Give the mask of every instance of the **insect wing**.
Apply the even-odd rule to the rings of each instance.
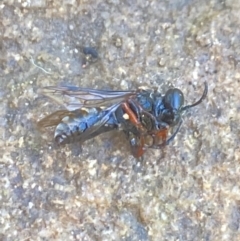
[[[92,126],[90,127],[81,134],[81,140],[82,142],[90,138],[89,137],[89,136],[93,136],[95,132],[96,132],[103,126],[107,123],[111,116],[116,110],[119,106],[120,104],[118,103],[114,105],[113,105],[106,109],[106,114],[97,122]]]
[[[54,126],[58,125],[62,120],[64,117],[68,116],[70,117],[74,115],[74,112],[73,112],[66,110],[59,110],[47,116],[42,119],[37,123],[38,127],[42,128]]]
[[[61,86],[57,87],[52,86],[46,87],[42,89],[41,93],[48,97],[52,99],[59,104],[68,109],[66,110],[72,111],[84,107],[88,108],[92,107],[96,107],[109,106],[122,102],[130,97],[136,95],[137,91],[116,91],[100,90],[70,86]]]

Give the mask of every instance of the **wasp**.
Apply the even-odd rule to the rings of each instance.
[[[48,127],[55,126],[55,131],[54,138],[57,144],[67,144],[77,142],[81,144],[87,140],[95,137],[105,132],[117,129],[123,131],[129,141],[133,156],[137,158],[142,157],[147,148],[153,148],[158,149],[170,143],[176,136],[182,124],[182,114],[187,110],[200,104],[206,98],[208,90],[208,86],[205,81],[203,93],[199,100],[190,105],[184,105],[184,96],[181,90],[177,88],[169,88],[164,95],[156,90],[147,90],[139,89],[131,91],[117,91],[101,90],[71,86],[53,86],[45,87],[41,90],[42,94],[50,98],[62,106],[64,108],[47,116],[38,122],[39,127]],[[173,130],[169,137],[169,129]]]

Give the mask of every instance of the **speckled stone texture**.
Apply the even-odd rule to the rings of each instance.
[[[236,0],[180,0],[151,1],[135,0],[1,0],[0,5],[0,180],[0,241],[59,240],[109,241],[113,240],[132,241],[201,241],[240,240],[240,132],[239,128],[240,112],[240,1]],[[53,141],[54,129],[38,130],[36,126],[37,121],[60,107],[37,92],[40,87],[51,85],[66,84],[103,89],[126,90],[144,86],[155,88],[171,83],[183,91],[187,103],[192,103],[202,94],[204,81],[208,82],[209,94],[204,102],[184,115],[184,124],[173,143],[161,150],[148,150],[142,161],[135,160],[130,154],[129,146],[121,132],[110,132],[88,141],[81,147],[78,143],[58,148]],[[83,47],[94,47],[98,52],[98,59],[94,62],[83,54]]]

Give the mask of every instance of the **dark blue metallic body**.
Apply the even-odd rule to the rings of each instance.
[[[168,144],[176,135],[182,123],[182,113],[186,110],[201,103],[207,97],[207,84],[205,81],[205,89],[200,99],[193,104],[184,106],[184,97],[181,90],[174,88],[170,89],[163,95],[156,91],[136,90],[138,91],[119,91],[99,90],[69,86],[49,87],[44,88],[43,93],[64,106],[65,110],[57,111],[39,121],[39,126],[43,127],[56,126],[55,133],[55,139],[58,144],[65,144],[75,142],[81,143],[102,133],[116,129],[123,130],[127,136],[132,148],[143,152],[144,138],[150,135],[153,139],[153,144],[147,147],[155,148],[159,148],[163,145],[157,143],[158,139],[163,131],[163,138],[168,128],[178,125],[174,133],[167,140],[163,140],[164,144]],[[109,106],[104,108],[100,106]]]
[[[65,122],[64,120],[56,127],[55,136],[55,140],[60,144],[65,144],[75,142],[82,142],[86,140],[94,137],[100,134],[117,128],[121,128],[127,132],[130,131],[137,136],[138,130],[128,119],[124,118],[124,115],[127,114],[120,105],[115,111],[110,113],[109,117],[105,124],[90,134],[87,138],[81,134],[93,126],[98,124],[104,116],[105,116],[109,113],[108,109],[104,110],[97,108],[93,108],[89,109],[87,113],[80,111],[76,116],[71,118],[67,117]],[[178,89],[171,89],[171,91],[163,97],[157,92],[153,93],[149,91],[141,91],[130,103],[130,108],[139,119],[147,130],[159,129],[164,128],[168,125],[167,120],[163,122],[164,117],[169,109],[178,111],[183,104],[182,98],[183,96]],[[143,110],[151,115],[157,117],[155,121],[142,113],[142,109]],[[141,109],[138,109],[140,105]],[[145,120],[142,120],[144,116]]]

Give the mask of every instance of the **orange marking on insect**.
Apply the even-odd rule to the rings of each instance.
[[[140,158],[145,153],[145,149],[143,148],[145,143],[144,142],[144,138],[142,135],[140,138],[140,145],[134,146],[133,145],[131,149],[132,151],[132,155],[136,158]]]
[[[131,123],[138,128],[138,129],[143,131],[144,129],[141,123],[138,119],[134,113],[131,109],[128,103],[124,102],[123,104],[122,102],[122,107],[124,111],[125,111],[128,116]]]
[[[158,130],[153,133],[152,132],[153,141],[154,139],[154,144],[159,144],[160,141],[163,143],[166,141],[168,133],[168,129],[167,128],[163,128],[165,129]]]
[[[166,127],[165,129],[157,130],[159,131],[155,132],[155,134],[157,137],[161,137],[162,139],[166,139],[167,138],[168,130]]]

